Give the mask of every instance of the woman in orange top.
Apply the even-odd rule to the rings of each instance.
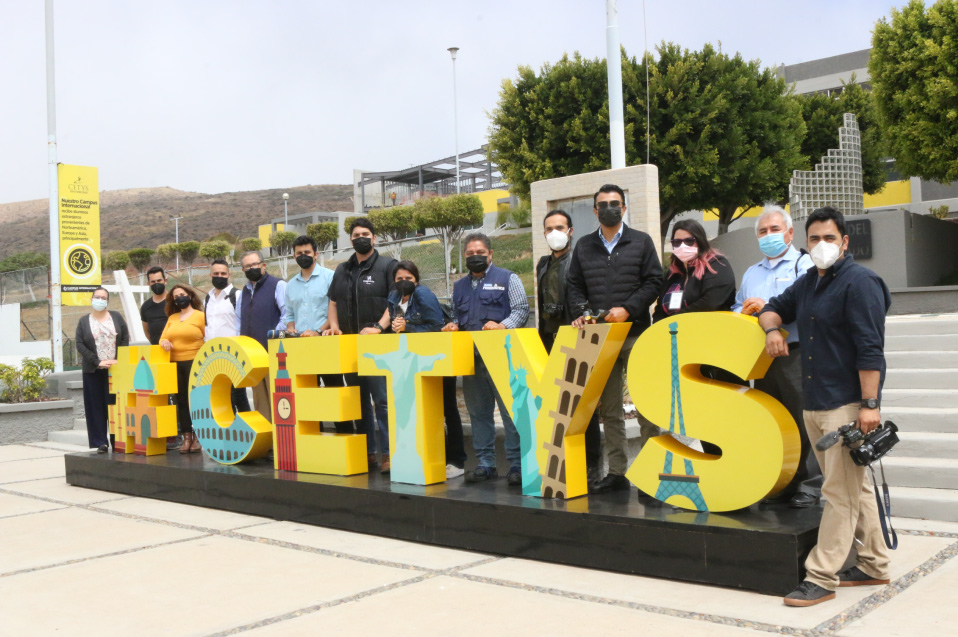
[[[177,397],[178,432],[183,436],[183,446],[178,450],[181,454],[201,452],[201,447],[193,432],[189,406],[189,379],[193,360],[204,343],[205,325],[205,316],[197,293],[188,286],[181,284],[173,285],[168,295],[166,305],[167,323],[161,335],[159,344],[166,351],[170,352],[170,360],[176,363],[178,388]]]

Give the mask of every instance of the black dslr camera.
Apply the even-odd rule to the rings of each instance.
[[[562,318],[564,310],[564,305],[560,304],[546,303],[543,306],[543,318],[547,319]]]
[[[816,445],[817,450],[823,451],[831,447],[841,438],[842,445],[850,448],[849,453],[854,463],[859,466],[867,466],[885,456],[899,441],[897,434],[898,428],[893,422],[888,421],[866,435],[857,427],[855,422],[849,423],[843,426],[836,432],[829,433],[822,437]],[[856,448],[852,446],[860,442]]]

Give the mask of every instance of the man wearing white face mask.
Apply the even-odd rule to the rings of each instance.
[[[756,221],[756,233],[761,251],[766,257],[746,271],[731,310],[750,315],[757,315],[771,298],[783,292],[814,266],[810,256],[792,245],[794,231],[790,215],[779,206],[768,205]],[[822,479],[821,471],[810,447],[803,420],[803,405],[801,385],[801,360],[798,329],[794,322],[782,326],[788,335],[789,356],[775,359],[764,377],[755,381],[755,388],[770,395],[783,404],[795,420],[801,436],[801,455],[797,472],[791,482],[779,493],[764,502],[768,503],[787,501],[791,508],[805,508],[815,505],[820,498]]]
[[[848,239],[842,214],[829,206],[814,211],[806,221],[807,244],[816,268],[781,294],[772,298],[760,313],[759,322],[766,333],[766,351],[774,358],[789,356],[789,346],[781,330],[783,324],[798,322],[805,425],[811,445],[852,421],[865,435],[879,426],[881,390],[886,367],[883,349],[885,317],[891,302],[889,291],[879,276],[856,263],[848,253]],[[825,479],[821,490],[826,500],[816,544],[805,561],[806,579],[783,600],[789,606],[810,606],[835,598],[835,587],[888,584],[889,580],[889,557],[881,530],[875,492],[865,477],[865,467],[855,465],[846,447],[837,443],[824,451],[814,450]],[[839,572],[853,544],[857,547],[856,565]]]

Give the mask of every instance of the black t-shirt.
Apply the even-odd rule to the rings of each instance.
[[[148,327],[148,337],[151,344],[158,345],[162,332],[166,325],[168,318],[165,311],[166,301],[156,303],[151,296],[142,305],[140,309],[141,320],[147,323]]]

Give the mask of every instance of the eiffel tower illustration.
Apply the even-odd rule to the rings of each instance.
[[[663,472],[659,474],[660,482],[655,498],[665,503],[672,495],[680,495],[689,499],[698,511],[709,511],[699,487],[699,477],[694,474],[692,460],[684,459],[685,475],[672,473],[673,452],[667,450]],[[681,436],[686,436],[682,407],[677,342],[678,323],[674,322],[669,325],[671,337],[671,398],[670,433],[675,433],[675,421],[677,412]]]

